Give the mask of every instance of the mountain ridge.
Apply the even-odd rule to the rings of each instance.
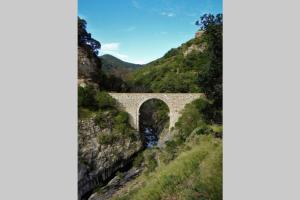
[[[124,61],[112,55],[108,54],[105,54],[99,57],[101,59],[102,65],[102,70],[106,73],[110,75],[115,75],[113,76],[119,77],[123,79],[131,72],[142,67],[144,65],[136,64]]]

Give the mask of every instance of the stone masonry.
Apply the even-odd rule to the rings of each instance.
[[[200,93],[109,93],[112,97],[116,99],[122,109],[129,113],[130,117],[130,123],[134,128],[139,129],[139,110],[142,104],[151,99],[156,99],[161,100],[167,104],[169,108],[170,125],[169,129],[175,126],[175,124],[180,116],[181,112],[185,106],[187,104],[198,98],[205,96]]]

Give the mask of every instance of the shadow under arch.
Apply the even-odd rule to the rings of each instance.
[[[138,128],[139,132],[142,133],[143,139],[144,137],[145,144],[147,147],[151,147],[156,145],[158,141],[159,137],[163,130],[168,130],[170,125],[170,109],[168,105],[164,100],[157,98],[149,98],[140,103],[137,110],[138,114],[137,120]]]

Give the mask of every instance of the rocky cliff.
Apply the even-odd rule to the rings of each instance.
[[[132,160],[134,155],[141,150],[142,146],[142,142],[140,136],[138,132],[136,132],[136,139],[133,139],[130,137],[115,141],[111,144],[100,144],[98,139],[100,135],[105,134],[111,134],[108,129],[101,129],[95,122],[93,118],[88,119],[79,120],[78,125],[78,140],[79,146],[78,155],[79,159],[78,168],[78,199],[84,199],[93,192],[96,187],[103,185],[109,181],[114,175],[117,171],[127,166]]]
[[[83,47],[78,46],[78,85],[83,86],[87,84],[98,85],[99,79],[101,72],[101,62],[99,58],[93,53],[89,50]]]

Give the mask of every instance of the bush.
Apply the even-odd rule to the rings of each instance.
[[[95,120],[96,124],[99,125],[100,128],[109,128],[111,130],[113,129],[114,119],[114,117],[118,111],[113,109],[109,110],[99,110],[96,115]]]
[[[196,100],[189,104],[187,104],[183,111],[182,116],[180,117],[178,121],[175,125],[175,126],[177,130],[178,128],[181,139],[185,140],[196,128],[201,127],[205,128],[210,121],[211,111],[210,113],[211,103],[206,100],[200,98]]]
[[[212,134],[214,133],[213,129],[209,126],[205,124],[195,129],[195,134],[200,135],[205,135]]]
[[[97,110],[98,108],[97,102],[95,98],[95,94],[96,94],[95,90],[90,86],[86,86],[88,87],[78,87],[78,107],[88,108],[89,109],[93,110]]]
[[[144,156],[146,169],[145,174],[147,175],[151,172],[153,172],[158,165],[157,161],[155,157],[156,153],[155,155],[155,152],[147,151],[145,151]]]
[[[135,167],[140,167],[142,164],[144,160],[144,157],[142,153],[140,153],[134,158],[133,165]]]
[[[124,123],[128,123],[129,117],[128,113],[123,111],[120,111],[116,117],[115,118],[115,122],[118,124]]]
[[[129,128],[128,128],[127,124],[121,123],[122,124],[117,124],[114,126],[115,130],[123,135],[128,132],[129,132]]]
[[[86,108],[79,107],[78,110],[78,115],[79,119],[85,119],[89,118],[93,116],[93,112]]]
[[[112,108],[116,106],[116,102],[114,98],[113,100],[113,96],[112,98],[108,93],[104,92],[97,92],[96,96],[95,98],[99,108],[102,109]]]
[[[117,138],[115,135],[111,134],[110,134],[104,133],[106,134],[102,134],[98,136],[98,143],[104,145],[112,144]]]

